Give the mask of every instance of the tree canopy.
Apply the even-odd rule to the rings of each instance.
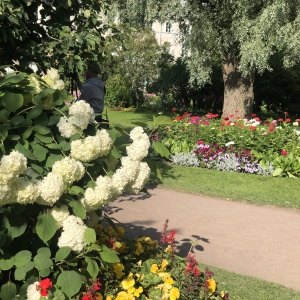
[[[104,54],[102,51],[104,44],[115,32],[115,25],[107,22],[106,14],[111,4],[112,0],[87,0],[83,1],[75,0],[55,0],[51,1],[37,0],[2,0],[0,4],[0,65],[12,65],[14,61],[14,68],[23,70],[29,67],[30,63],[35,63],[37,67],[43,70],[51,66],[59,69],[66,68],[66,71],[72,71],[75,66],[80,70],[82,68],[83,60],[87,58],[99,61]]]

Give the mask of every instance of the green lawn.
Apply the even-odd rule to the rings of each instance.
[[[223,198],[236,201],[245,201],[253,204],[262,205],[273,205],[300,209],[300,203],[299,191],[300,179],[263,177],[257,175],[223,172],[213,170],[185,167],[172,165],[166,162],[156,161],[157,164],[163,176],[162,182],[153,177],[150,184],[187,192],[204,194],[210,196]],[[227,290],[230,294],[230,300],[300,300],[300,292],[289,289],[278,284],[268,282],[255,278],[241,275],[212,267],[208,268],[215,273],[215,277],[219,283],[219,290]],[[128,132],[134,126],[131,122],[144,122],[151,124],[153,114],[147,113],[122,112],[108,111],[108,115],[111,125],[123,127]],[[126,138],[122,136],[122,141]]]

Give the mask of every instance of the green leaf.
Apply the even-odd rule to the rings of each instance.
[[[38,144],[36,144],[33,151],[33,155],[36,157],[39,162],[40,162],[44,161],[48,152],[47,149],[42,146]]]
[[[17,126],[21,124],[24,120],[24,117],[19,115],[20,116],[14,116],[10,121],[12,126]]]
[[[15,284],[11,282],[9,282],[1,286],[1,290],[0,292],[1,296],[1,300],[10,300],[15,299],[16,293],[17,293],[17,289]]]
[[[280,176],[282,174],[283,170],[280,168],[276,168],[272,174],[272,176],[277,177],[275,176]]]
[[[85,260],[87,264],[87,270],[91,277],[92,278],[96,278],[98,276],[99,272],[99,267],[96,261],[88,257],[86,257]]]
[[[109,263],[116,263],[120,261],[120,260],[116,252],[116,251],[105,246],[103,246],[102,249],[103,250],[99,253],[102,260]]]
[[[72,271],[64,271],[58,276],[57,281],[57,286],[60,287],[61,291],[63,292],[70,298],[79,292],[80,288],[81,288],[82,284],[81,276],[77,273],[75,271],[71,270]]]
[[[24,132],[22,136],[24,140],[27,140],[29,138],[33,131],[33,129],[34,128],[31,127],[27,128]]]
[[[0,259],[0,270],[10,270],[14,265],[14,261],[15,261],[14,257],[10,257],[12,258],[4,259],[6,258]]]
[[[33,163],[31,163],[31,168],[37,172],[39,174],[43,174],[43,170],[44,172],[43,168]]]
[[[118,150],[114,148],[113,150],[112,148],[111,155],[113,155],[116,159],[117,157],[117,159],[122,157],[122,156]]]
[[[64,158],[64,156],[62,155],[55,155],[53,154],[49,156],[46,163],[46,168],[52,168],[53,164],[57,161],[58,161]]]
[[[151,160],[147,160],[147,163],[149,167],[150,168],[152,173],[154,173],[156,177],[162,181],[163,179],[162,175],[159,168],[155,162]]]
[[[49,276],[51,272],[51,268],[48,267],[40,270],[39,271],[39,276],[42,277],[47,277]]]
[[[159,116],[157,117],[153,116],[153,121],[154,127],[163,126],[167,126],[172,124],[173,122],[171,118],[166,116]]]
[[[26,157],[31,160],[36,160],[36,158],[31,151],[23,146],[22,144],[18,143],[15,148],[15,149],[21,153]]]
[[[36,231],[41,240],[46,243],[49,240],[53,237],[57,229],[56,222],[56,221],[52,215],[48,213],[46,213],[44,214],[39,216],[38,219],[36,226]]]
[[[42,135],[45,135],[51,132],[51,129],[45,126],[37,125],[35,125],[33,129],[38,133]]]
[[[35,265],[36,269],[41,270],[51,267],[53,263],[52,264],[52,260],[49,257],[49,256],[42,253],[40,253],[35,256],[33,260]]]
[[[52,116],[49,118],[48,125],[49,126],[51,126],[57,124],[62,116]]]
[[[50,259],[51,255],[51,250],[47,247],[41,247],[43,248],[39,248],[37,252],[37,254],[40,254],[46,256],[44,257],[49,257]]]
[[[72,186],[69,191],[70,194],[73,195],[83,195],[85,191],[84,189],[78,186]]]
[[[53,142],[53,138],[50,136],[45,136],[38,133],[36,133],[35,136],[38,140],[42,142],[42,143],[49,144]],[[48,145],[47,146],[48,148]]]
[[[42,105],[36,105],[38,106],[34,106],[31,110],[28,111],[27,116],[28,119],[33,119],[37,117],[42,113],[43,109]]]
[[[169,150],[166,147],[166,146],[159,142],[154,141],[153,140],[152,145],[155,151],[161,155],[162,157],[169,158],[170,154]]]
[[[16,267],[22,267],[26,265],[31,261],[32,255],[30,251],[26,250],[23,250],[19,252],[15,255],[15,263]]]
[[[4,219],[4,226],[6,227],[7,231],[7,235],[11,237],[11,239],[13,239],[22,235],[25,231],[27,227],[27,222],[25,218],[21,216],[18,216],[17,218],[13,216],[14,217],[7,218],[6,216]]]
[[[147,128],[148,126],[148,124],[143,122],[141,122],[135,121],[137,122],[132,122],[132,124],[139,126],[143,128]]]
[[[84,242],[86,242],[88,244],[94,244],[96,241],[96,233],[94,229],[92,228],[87,228],[84,233]]]
[[[3,79],[3,83],[11,83],[15,84],[18,83],[27,78],[27,74],[25,73],[19,72],[21,73],[14,73],[8,74],[4,80]]]
[[[10,113],[7,109],[3,109],[1,110],[0,111],[0,122],[6,122],[10,114]]]
[[[26,276],[26,274],[34,268],[34,263],[35,262],[31,261],[29,262],[24,266],[16,268],[14,275],[15,279],[18,280],[25,280]]]
[[[86,217],[86,212],[84,208],[80,202],[73,199],[71,200],[67,200],[68,205],[71,207],[74,214],[75,215],[80,218],[83,219],[87,218]]]
[[[17,110],[22,107],[24,100],[22,94],[21,94],[6,92],[2,98],[2,103],[5,108],[9,111],[11,112],[15,112]]]
[[[64,261],[68,256],[71,252],[73,250],[69,247],[63,247],[59,249],[56,253],[55,258],[55,262],[62,261]]]

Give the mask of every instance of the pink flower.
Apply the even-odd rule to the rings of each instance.
[[[288,156],[288,152],[284,150],[282,150],[281,153],[282,155],[287,156]]]

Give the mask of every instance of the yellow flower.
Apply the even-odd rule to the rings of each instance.
[[[170,300],[175,300],[179,298],[180,296],[180,292],[178,288],[177,287],[173,287],[170,292]]]
[[[136,298],[131,294],[129,294],[123,291],[122,291],[120,292],[119,292],[116,298],[116,300],[133,300]]]
[[[173,278],[170,276],[167,278],[166,279],[164,282],[165,282],[165,285],[172,285],[174,282]]]
[[[132,277],[128,277],[128,278],[123,280],[121,283],[122,288],[126,290],[127,290],[132,287],[134,286],[135,282],[135,281]]]
[[[124,271],[124,266],[120,263],[117,263],[113,264],[113,269],[116,275],[117,279],[123,278],[122,277],[126,274],[122,271]]]
[[[144,252],[144,250],[142,244],[139,242],[136,243],[136,247],[135,254],[138,255],[139,255]]]
[[[139,297],[142,292],[143,292],[143,288],[141,286],[137,289],[135,289],[134,294],[135,297]]]
[[[164,269],[165,269],[168,264],[168,261],[164,259],[162,261],[161,268]]]
[[[110,295],[106,297],[106,300],[113,300],[113,296]]]
[[[157,273],[158,269],[158,265],[156,264],[152,264],[151,268],[150,269],[151,272],[153,273]]]
[[[215,292],[216,288],[216,283],[214,279],[212,278],[210,278],[206,280],[207,288],[208,292],[212,293]]]
[[[95,298],[95,300],[103,300],[103,297],[101,293],[96,293]]]
[[[172,246],[170,245],[168,245],[164,251],[164,252],[168,253],[172,253],[173,251]]]

